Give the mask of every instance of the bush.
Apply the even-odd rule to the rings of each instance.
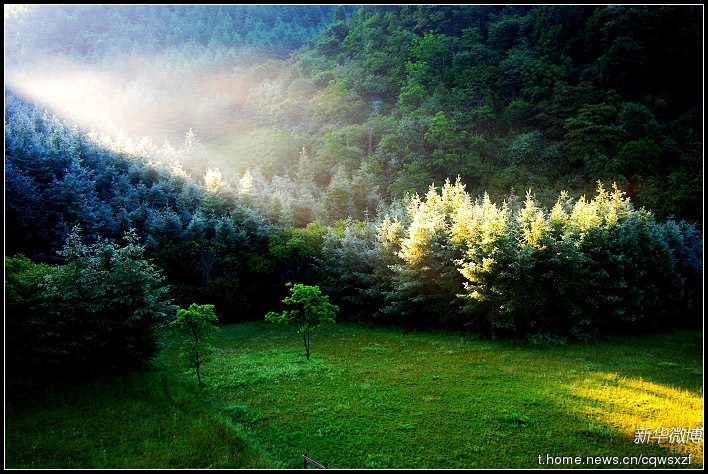
[[[23,374],[29,368],[38,366],[39,361],[34,360],[36,350],[35,346],[37,335],[37,319],[41,313],[39,307],[42,301],[42,284],[46,276],[58,273],[57,268],[48,265],[36,264],[22,254],[9,257],[5,257],[5,275],[6,357],[8,375],[17,376]]]
[[[76,227],[69,236],[60,255],[65,258],[66,264],[58,267],[34,266],[26,261],[22,263],[26,270],[20,273],[30,285],[30,289],[14,292],[10,299],[13,310],[8,316],[13,323],[7,325],[14,333],[9,335],[9,340],[25,339],[15,347],[23,347],[28,370],[55,375],[66,374],[80,375],[111,368],[137,368],[156,355],[159,350],[158,331],[172,316],[176,308],[164,297],[168,290],[162,283],[164,279],[157,268],[143,258],[143,250],[134,231],[126,232],[124,248],[109,242],[98,243],[88,247],[81,242],[80,228]],[[20,310],[23,304],[27,307],[26,317]],[[41,279],[29,276],[38,273],[44,273]],[[32,297],[23,299],[23,291]],[[14,285],[13,288],[21,289],[23,285]]]

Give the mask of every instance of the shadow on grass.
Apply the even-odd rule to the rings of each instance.
[[[77,468],[82,469],[131,468],[217,468],[270,467],[275,465],[248,445],[202,401],[196,392],[178,383],[165,371],[151,371],[105,376],[89,382],[50,386],[37,390],[10,389],[6,393],[6,468]]]

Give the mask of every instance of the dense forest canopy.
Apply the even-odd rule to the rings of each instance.
[[[348,318],[411,325],[470,327],[496,334],[555,334],[582,340],[607,331],[697,323],[702,282],[702,6],[47,6],[5,6],[5,139],[6,255],[21,253],[41,264],[66,264],[59,252],[77,224],[88,244],[120,240],[130,229],[166,278],[172,300],[184,308],[194,302],[214,304],[223,322],[258,317],[276,308],[288,282],[322,285]],[[30,275],[51,270],[22,261],[14,267]],[[39,309],[49,294],[26,296]]]

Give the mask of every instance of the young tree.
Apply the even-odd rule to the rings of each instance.
[[[203,363],[207,362],[211,353],[211,347],[207,345],[211,340],[210,334],[220,329],[212,324],[218,322],[218,318],[214,312],[214,305],[198,305],[194,303],[190,305],[189,309],[180,309],[177,314],[177,319],[170,324],[171,327],[188,336],[181,346],[181,350],[180,357],[188,361],[192,367],[195,367],[200,388],[205,386],[200,377],[200,367]]]
[[[442,322],[447,324],[454,323],[457,314],[459,299],[456,295],[463,291],[463,279],[455,263],[463,255],[450,240],[450,231],[457,209],[469,199],[459,178],[454,185],[447,179],[439,195],[436,187],[432,185],[423,200],[416,195],[408,204],[407,209],[410,222],[400,242],[400,249],[396,255],[400,260],[391,266],[393,287],[387,297],[392,303],[391,308],[400,311],[407,324],[416,325]]]
[[[319,287],[300,284],[293,285],[289,283],[285,285],[290,288],[291,296],[285,298],[283,302],[291,307],[291,311],[284,311],[280,314],[271,311],[264,317],[267,321],[275,323],[292,323],[296,325],[298,334],[303,337],[307,360],[309,360],[310,350],[310,341],[311,333],[317,328],[324,324],[335,321],[336,313],[339,309],[336,305],[329,304],[329,296],[322,295]]]
[[[378,257],[377,227],[373,221],[366,222],[338,221],[335,226],[326,234],[323,246],[322,258],[319,264],[319,271],[323,275],[322,287],[340,306],[340,310],[350,318],[361,319],[367,319],[380,308],[379,292],[374,289],[375,279],[374,271],[377,267]]]

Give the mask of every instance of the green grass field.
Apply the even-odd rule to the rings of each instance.
[[[127,468],[237,468],[244,467],[267,468],[275,465],[244,442],[226,421],[220,417],[195,389],[175,381],[174,376],[157,369],[148,372],[106,376],[99,379],[70,386],[55,386],[30,391],[10,382],[6,387],[5,422],[5,468],[67,468],[82,469]]]
[[[107,379],[60,391],[39,393],[6,401],[6,467],[302,467],[302,453],[332,468],[540,468],[538,458],[569,456],[692,456],[692,467],[702,467],[702,444],[634,444],[636,428],[703,428],[702,335],[698,332],[618,338],[596,344],[538,348],[476,339],[468,335],[427,332],[406,334],[396,329],[368,329],[346,324],[333,324],[313,334],[311,361],[306,361],[301,339],[290,328],[255,322],[224,326],[215,336],[216,354],[201,370],[207,388],[199,391],[193,370],[188,370],[177,357],[179,341],[171,335],[152,372]]]

